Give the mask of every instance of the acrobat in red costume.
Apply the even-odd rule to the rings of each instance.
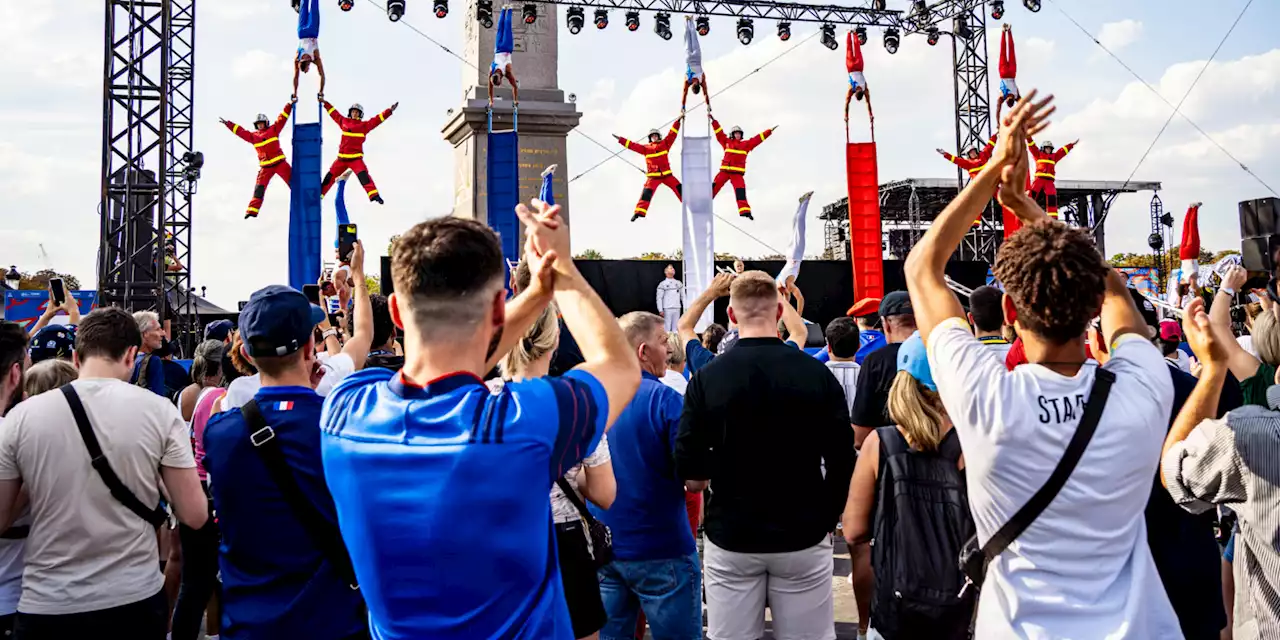
[[[636,205],[631,221],[645,217],[654,193],[659,186],[664,185],[671,189],[678,199],[682,201],[682,185],[671,171],[668,152],[676,139],[682,120],[675,120],[664,139],[656,128],[648,133],[648,144],[640,144],[619,136],[614,136],[620,144],[630,150],[644,155],[646,162],[646,178],[640,198]]]
[[[1179,250],[1183,274],[1197,274],[1199,270],[1199,265],[1198,261],[1201,247],[1200,235],[1198,229],[1198,210],[1202,206],[1202,202],[1192,202],[1189,207],[1183,221],[1182,239]]]
[[[1000,100],[997,104],[996,121],[1000,123],[1000,115],[1002,106],[1013,106],[1022,98],[1016,82],[1017,70],[1017,62],[1014,41],[1010,25],[1004,24],[1002,30],[999,62],[998,69],[1001,80],[1000,84],[1001,96]]]
[[[223,119],[219,120],[238,137],[254,146],[258,156],[260,167],[255,184],[253,196],[246,210],[245,218],[256,217],[263,203],[267,187],[273,176],[278,175],[288,186],[291,178],[291,167],[278,140],[278,136],[288,119],[292,109],[292,103],[288,103],[274,123],[270,124],[266,114],[259,114],[255,120],[253,131],[247,130],[232,122]]]
[[[1034,141],[1029,138],[1027,143],[1035,163],[1035,169],[1034,180],[1031,185],[1029,193],[1046,212],[1051,218],[1058,219],[1058,200],[1056,186],[1056,164],[1064,158],[1077,144],[1078,140],[1068,144],[1060,149],[1055,150],[1051,142],[1045,140],[1040,147],[1036,147]]]
[[[713,182],[713,199],[727,182],[734,186],[739,216],[754,220],[746,192],[745,177],[747,155],[766,139],[771,136],[778,126],[775,126],[749,138],[744,138],[742,129],[736,126],[731,129],[730,135],[725,135],[720,124],[715,118],[711,116],[711,124],[717,139],[725,151],[720,169]]]
[[[987,166],[994,150],[996,137],[993,135],[980,151],[976,148],[971,147],[965,151],[963,157],[955,156],[940,148],[935,150],[946,159],[967,172],[971,181]],[[975,228],[980,225],[981,216],[972,223]]]
[[[375,184],[370,176],[363,158],[363,145],[367,134],[376,128],[394,113],[399,104],[397,102],[376,117],[362,122],[363,108],[358,104],[353,104],[345,117],[338,113],[333,105],[326,100],[322,103],[327,112],[342,131],[338,157],[322,180],[321,192],[322,198],[333,185],[337,176],[342,175],[348,168],[354,173],[372,202],[384,203]]]
[[[850,31],[847,35],[846,50],[846,63],[849,85],[844,106],[844,118],[846,125],[846,130],[848,134],[849,106],[854,98],[860,101],[866,100],[872,138],[874,142],[874,116],[868,84],[863,72],[865,64],[858,39]]]

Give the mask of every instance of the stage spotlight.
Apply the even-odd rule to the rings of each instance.
[[[403,17],[405,10],[405,0],[387,0],[387,9],[388,19],[393,22],[397,22]]]
[[[448,4],[447,0],[434,0],[433,5],[433,12],[437,18],[443,18],[447,16],[448,12]]]
[[[930,46],[935,46],[938,44],[940,37],[940,32],[937,27],[931,26],[927,32],[927,41]]]
[[[912,4],[913,5],[912,16],[918,21],[928,21],[929,9],[925,0],[914,0]]]
[[[594,19],[593,21],[597,29],[605,29],[608,25],[608,12],[604,9],[597,8],[594,12]]]
[[[855,28],[854,33],[859,45],[866,45],[868,38],[867,29],[863,26],[859,26]]]
[[[476,5],[476,20],[481,23],[483,27],[487,29],[492,28],[493,24],[493,11],[492,0],[477,0]]]
[[[709,19],[705,16],[698,16],[695,20],[696,33],[700,36],[704,36],[708,35],[710,28]]]
[[[992,19],[997,20],[1002,20],[1004,13],[1004,5],[1003,0],[993,0],[992,4],[991,15]]]
[[[1033,12],[1039,12],[1041,8],[1041,0],[1023,0],[1023,4],[1029,11]]]
[[[824,46],[833,51],[839,48],[839,44],[835,37],[835,26],[830,23],[824,23],[821,27],[821,41]]]
[[[633,32],[638,30],[640,23],[640,16],[638,11],[629,11],[625,13],[625,25],[628,30]]]
[[[532,3],[525,3],[522,8],[522,16],[525,24],[534,24],[537,18],[537,5]]]
[[[967,16],[956,16],[953,21],[953,33],[962,39],[967,40],[972,36],[973,32],[969,26],[967,20]]]
[[[351,11],[354,6],[354,0],[339,0],[338,5],[341,10],[345,12]]]
[[[672,36],[670,21],[670,14],[665,12],[660,12],[655,15],[654,33],[665,40],[670,40]]]
[[[882,11],[886,10],[886,0],[873,0],[872,4],[872,8],[877,11]]]
[[[579,6],[570,6],[566,12],[566,19],[567,27],[570,33],[575,35],[580,32],[584,25],[584,9]]]
[[[743,17],[738,19],[736,30],[738,39],[744,46],[749,45],[753,38],[754,33],[753,22],[748,18]]]
[[[780,21],[777,25],[777,34],[780,40],[784,42],[788,41],[791,37],[791,23],[787,21]]]
[[[898,50],[900,42],[898,29],[891,27],[885,29],[884,38],[884,46],[888,53],[895,54]]]
[[[1148,246],[1154,251],[1160,252],[1163,248],[1164,244],[1161,234],[1157,233],[1151,233],[1148,238]]]

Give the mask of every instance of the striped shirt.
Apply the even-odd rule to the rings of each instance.
[[[1193,430],[1184,441],[1173,446],[1162,459],[1162,473],[1173,500],[1192,513],[1204,512],[1219,504],[1232,507],[1239,519],[1233,570],[1236,587],[1233,636],[1237,640],[1280,637],[1280,554],[1273,542],[1276,531],[1280,529],[1280,489],[1274,480],[1280,477],[1280,392],[1280,386],[1273,386],[1266,392],[1270,410],[1256,406],[1246,406],[1230,412],[1221,419],[1204,421]]]
[[[852,361],[827,361],[826,365],[839,382],[843,390],[848,408],[851,414],[856,395],[857,381],[860,370],[860,365]]]

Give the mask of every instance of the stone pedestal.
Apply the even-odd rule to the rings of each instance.
[[[519,138],[519,189],[521,201],[526,202],[538,195],[541,183],[541,172],[549,164],[559,165],[552,185],[555,197],[567,222],[570,210],[567,183],[570,176],[566,148],[568,134],[579,122],[582,115],[558,87],[558,23],[555,5],[538,4],[538,17],[534,24],[526,25],[521,18],[519,5],[515,6],[513,69],[520,82],[521,103],[518,116]],[[470,64],[463,67],[464,103],[452,113],[442,130],[443,137],[454,146],[455,168],[455,194],[453,215],[487,221],[487,191],[486,176],[488,72],[492,59],[499,5],[495,4],[494,29],[484,29],[475,18],[475,7],[472,3],[463,22],[465,31],[464,57]],[[510,130],[513,125],[512,93],[505,82],[495,93],[493,130]]]

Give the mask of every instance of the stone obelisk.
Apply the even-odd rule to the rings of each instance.
[[[556,201],[562,208],[562,216],[568,221],[570,208],[567,182],[570,177],[566,149],[568,133],[580,122],[581,114],[558,87],[558,15],[556,5],[537,3],[537,18],[533,24],[526,24],[521,15],[521,5],[515,5],[513,20],[514,43],[513,70],[518,79],[521,99],[518,116],[519,148],[519,189],[521,202],[526,202],[539,194],[542,169],[551,164],[559,165],[552,185]],[[465,32],[463,78],[464,100],[460,109],[455,109],[443,128],[443,136],[454,145],[455,169],[455,192],[453,215],[487,221],[487,178],[486,174],[488,74],[494,51],[496,24],[502,5],[495,3],[493,10],[494,27],[486,29],[476,18],[476,6],[472,2],[463,21]],[[493,124],[495,130],[512,129],[512,92],[505,81],[495,92]]]

